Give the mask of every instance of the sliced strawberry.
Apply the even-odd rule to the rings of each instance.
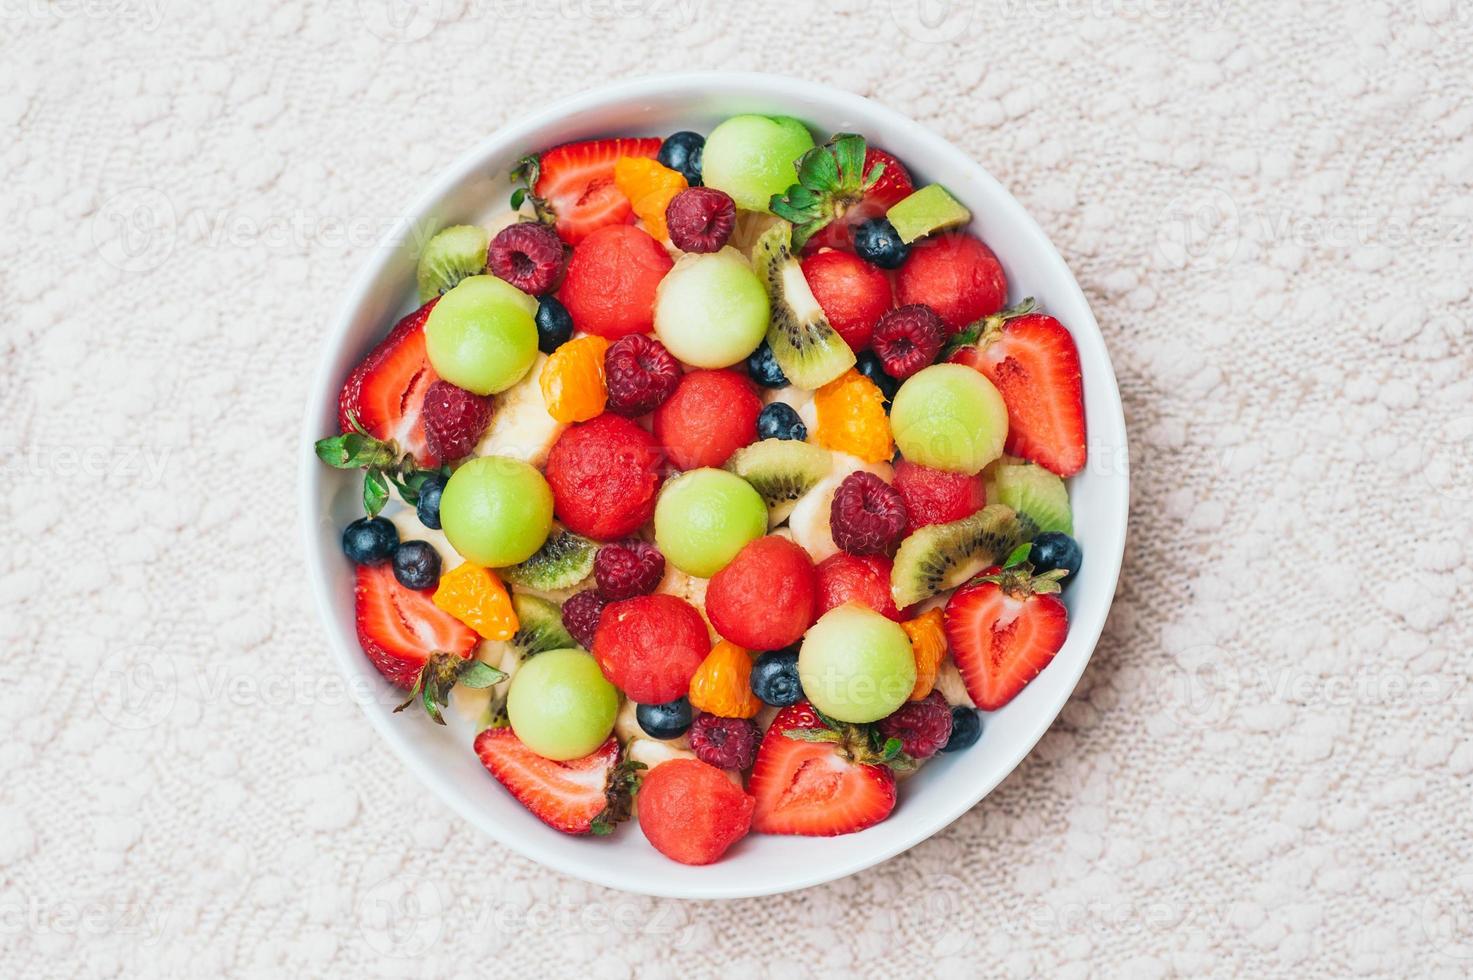
[[[868,219],[883,216],[890,208],[914,191],[912,180],[906,168],[892,154],[869,146],[866,151],[863,170],[868,175],[876,164],[884,164],[884,170],[876,184],[863,194],[863,198],[846,209],[840,219],[824,227],[805,244],[803,255],[811,255],[821,248],[827,247],[853,252],[852,231],[854,226]]]
[[[541,210],[550,211],[555,218],[557,232],[566,243],[575,244],[600,227],[628,223],[632,215],[632,203],[615,185],[614,164],[621,157],[655,158],[662,142],[657,138],[619,138],[564,144],[543,152],[538,161],[537,177],[533,189]]]
[[[598,750],[581,758],[568,761],[553,761],[536,754],[516,737],[509,727],[486,729],[475,739],[474,748],[482,764],[527,809],[549,826],[568,834],[606,834],[629,815],[629,797],[635,778],[636,766],[620,763],[620,744],[611,736]]]
[[[860,831],[886,819],[896,805],[895,773],[868,749],[866,733],[852,725],[841,732],[829,728],[806,700],[779,711],[763,739],[747,787],[756,800],[751,829],[760,833],[817,836],[833,836]]]
[[[1031,566],[1024,565],[1005,570],[990,569],[982,576],[956,590],[944,609],[944,628],[951,652],[973,702],[984,711],[1002,708],[1048,665],[1062,646],[1067,633],[1067,610],[1057,595],[1058,583],[1053,573],[1031,578]]]
[[[1087,455],[1081,367],[1077,348],[1068,330],[1054,317],[1030,312],[1017,315],[1007,311],[984,319],[976,345],[959,348],[949,360],[971,366],[989,378],[1002,394],[1010,420],[1006,452],[1037,462],[1060,476],[1071,476],[1085,467]]]
[[[438,299],[432,300],[400,320],[386,337],[351,372],[339,395],[339,428],[344,433],[353,431],[352,418],[375,438],[396,443],[400,451],[410,453],[418,465],[425,468],[438,467],[440,460],[428,447],[422,413],[425,392],[438,378],[427,358],[424,331],[425,322]]]
[[[358,566],[356,570],[355,609],[358,637],[361,647],[382,675],[397,686],[407,690],[413,687],[433,653],[442,652],[469,658],[480,640],[476,632],[433,604],[431,591],[409,590],[397,582],[389,562],[379,566]]]

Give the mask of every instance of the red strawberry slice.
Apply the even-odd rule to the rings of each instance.
[[[353,430],[353,417],[371,435],[381,440],[395,442],[401,451],[412,454],[416,463],[423,468],[436,468],[441,461],[429,448],[424,428],[422,409],[425,392],[438,378],[427,358],[423,326],[438,299],[434,299],[399,321],[387,336],[351,372],[339,395],[339,428],[344,434]]]
[[[1056,594],[1059,585],[1050,573],[1031,579],[1031,568],[1025,565],[1003,571],[993,568],[955,592],[944,609],[944,628],[950,649],[970,696],[979,709],[996,710],[1009,702],[1049,664],[1063,644],[1067,633],[1067,610]]]
[[[536,754],[516,737],[509,727],[486,729],[475,739],[474,748],[482,764],[527,809],[549,826],[568,834],[606,834],[629,813],[629,795],[634,779],[634,767],[620,764],[620,744],[611,736],[598,750],[581,758],[568,761],[552,761]]]
[[[442,652],[468,658],[480,640],[476,632],[433,604],[431,592],[408,589],[399,584],[389,563],[378,566],[358,566],[356,570],[355,609],[358,637],[361,647],[382,675],[397,686],[406,690],[412,688],[432,654]]]
[[[959,348],[949,359],[978,369],[994,383],[1005,401],[1010,424],[1005,451],[1038,463],[1060,476],[1068,477],[1082,470],[1087,460],[1086,433],[1082,391],[1082,375],[1078,350],[1067,328],[1051,316],[1035,313],[1011,316],[1009,310],[985,319],[977,345]]]
[[[543,152],[538,161],[538,173],[533,192],[554,215],[558,234],[567,243],[576,244],[594,230],[608,225],[628,223],[632,213],[631,203],[614,183],[614,164],[621,157],[655,158],[662,142],[657,138],[617,138],[564,144]]]
[[[877,183],[864,193],[862,200],[850,206],[840,218],[822,229],[805,244],[803,255],[810,255],[824,247],[853,251],[852,227],[870,218],[881,217],[893,206],[911,194],[914,189],[911,177],[903,164],[888,152],[869,146],[865,153],[864,173],[868,174],[876,164],[883,164],[885,169]]]
[[[873,758],[863,744],[867,737],[862,732],[846,734],[830,731],[807,701],[780,710],[763,739],[747,787],[756,800],[751,829],[761,833],[815,836],[833,836],[860,831],[883,821],[892,812],[896,801],[895,775],[889,766],[866,760]],[[808,741],[786,734],[804,730],[818,733],[829,731],[834,740]]]

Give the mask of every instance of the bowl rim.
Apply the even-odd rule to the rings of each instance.
[[[1069,331],[1093,333],[1104,356],[1100,368],[1108,381],[1106,427],[1118,433],[1118,498],[1119,546],[1114,553],[1090,558],[1111,596],[1088,620],[1071,622],[1071,640],[1078,634],[1087,647],[1052,710],[1039,711],[1036,723],[995,779],[979,781],[971,794],[961,794],[948,806],[935,809],[917,830],[881,839],[880,845],[847,861],[771,885],[733,884],[715,876],[696,884],[682,881],[678,885],[605,873],[577,849],[554,847],[491,827],[444,771],[421,766],[405,732],[391,723],[391,715],[355,698],[371,724],[402,762],[458,815],[514,852],[571,877],[627,892],[668,898],[717,899],[752,897],[796,891],[847,877],[890,859],[942,831],[988,796],[1030,753],[1058,717],[1092,657],[1109,612],[1123,561],[1129,510],[1128,440],[1118,383],[1102,333],[1077,280],[1041,226],[987,169],[944,137],[897,110],[855,93],[809,80],[761,72],[697,71],[653,74],[610,82],[555,100],[494,130],[436,176],[364,258],[321,342],[304,409],[298,449],[298,519],[314,604],[339,670],[351,682],[362,654],[356,643],[348,643],[337,626],[324,554],[313,527],[323,484],[329,474],[313,453],[325,401],[338,389],[334,362],[362,305],[416,221],[461,182],[482,168],[484,160],[567,115],[677,91],[790,100],[795,89],[829,104],[835,111],[887,117],[886,123],[972,171],[979,183],[990,185],[1005,220],[1037,240],[1051,279],[1063,290],[1070,290],[1085,319],[1071,319]],[[1092,421],[1101,408],[1093,406]]]

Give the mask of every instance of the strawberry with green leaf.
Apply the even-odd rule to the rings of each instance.
[[[400,713],[419,700],[431,720],[440,725],[446,725],[441,710],[448,705],[451,689],[458,684],[471,689],[487,689],[508,677],[506,673],[482,661],[472,658],[468,659],[452,654],[437,652],[431,655],[410,689],[408,698],[394,709],[394,713]]]
[[[781,195],[773,196],[770,206],[773,213],[794,223],[793,248],[811,252],[825,246],[852,251],[851,228],[863,221],[880,216],[911,193],[914,188],[906,168],[890,154],[867,146],[864,137],[852,134],[837,134],[827,143],[808,151],[797,163],[798,182]]]
[[[539,756],[519,740],[510,727],[493,727],[480,732],[473,745],[482,764],[528,811],[550,826],[567,834],[604,836],[611,833],[616,825],[630,816],[632,798],[644,765],[622,759],[618,738],[610,737],[598,750],[581,758],[559,762]]]
[[[1020,545],[1009,557],[1007,567],[990,569],[956,590],[945,606],[944,627],[951,653],[974,704],[984,710],[996,710],[1007,704],[1052,661],[1067,637],[1068,613],[1058,594],[1064,569],[1035,574]]]

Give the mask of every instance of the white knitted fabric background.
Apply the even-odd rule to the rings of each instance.
[[[1330,0],[1055,0],[703,3],[693,0],[347,0],[315,3],[141,0],[0,0],[0,291],[8,542],[0,552],[0,972],[7,976],[646,976],[1468,976],[1473,970],[1473,612],[1473,313],[1473,0],[1341,4]],[[982,804],[935,838],[867,873],[793,896],[690,904],[613,893],[548,872],[461,825],[379,741],[340,684],[308,595],[294,508],[298,418],[325,329],[364,253],[431,176],[512,116],[608,79],[694,67],[766,70],[837,84],[909,113],[973,154],[1033,212],[1079,277],[1106,334],[1126,404],[1135,492],[1127,560],[1111,621],[1075,697],[1032,756]]]

